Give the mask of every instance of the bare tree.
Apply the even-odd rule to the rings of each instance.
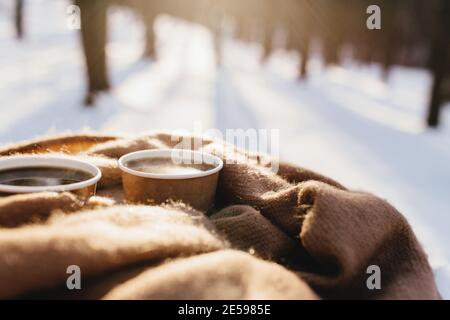
[[[146,40],[145,38],[146,43],[145,46],[144,57],[149,58],[156,58],[156,52],[155,43],[156,39],[154,29],[154,23],[156,19],[158,6],[159,5],[158,1],[152,0],[146,0],[138,2],[140,7],[141,7],[142,17],[145,28]]]
[[[427,124],[431,127],[437,127],[439,123],[440,108],[443,103],[444,95],[444,87],[445,79],[449,66],[449,60],[450,56],[449,52],[450,34],[450,19],[448,18],[450,15],[450,1],[441,0],[436,10],[436,16],[432,46],[432,50],[429,64],[434,76],[432,88],[430,104],[428,109]]]
[[[75,3],[80,7],[81,13],[81,37],[86,65],[86,71],[88,82],[88,88],[85,100],[85,105],[92,105],[98,92],[109,90],[110,86],[107,71],[107,66],[105,49],[107,36],[107,14],[108,0],[76,0]]]
[[[23,25],[23,13],[24,1],[22,0],[16,0],[15,3],[15,8],[14,21],[16,32],[16,37],[19,39],[23,38],[23,34],[24,30]]]

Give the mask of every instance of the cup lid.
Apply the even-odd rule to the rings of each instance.
[[[22,155],[18,156],[9,156],[0,158],[0,171],[11,169],[29,168],[32,167],[62,168],[80,170],[89,173],[93,177],[86,180],[69,184],[49,186],[18,186],[2,184],[0,182],[0,192],[9,193],[27,193],[49,191],[54,191],[59,192],[77,190],[90,186],[98,182],[102,175],[100,169],[96,166],[88,162],[80,160],[57,155]]]
[[[163,179],[189,179],[202,177],[211,175],[220,171],[223,167],[223,161],[219,157],[205,152],[182,149],[154,149],[150,150],[145,150],[129,153],[121,157],[118,162],[121,170],[133,175],[146,178]],[[170,158],[176,160],[181,160],[182,163],[207,164],[214,166],[213,168],[204,171],[192,173],[154,173],[144,172],[132,169],[125,164],[131,161],[145,159],[151,159],[154,158]]]

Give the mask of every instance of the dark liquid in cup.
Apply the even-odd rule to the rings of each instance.
[[[149,158],[147,159],[142,159],[129,161],[126,165],[130,169],[141,172],[157,174],[193,174],[202,172],[210,170],[216,167],[215,165],[203,163],[199,164],[192,163],[176,163],[170,158]]]
[[[15,186],[48,186],[67,185],[87,180],[93,177],[93,175],[84,171],[70,168],[46,167],[27,167],[25,168],[19,168],[0,170],[0,184]]]

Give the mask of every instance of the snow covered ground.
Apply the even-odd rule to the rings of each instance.
[[[444,108],[442,129],[435,131],[426,130],[422,124],[431,80],[430,74],[422,70],[394,68],[387,82],[382,82],[378,65],[359,66],[349,61],[340,67],[324,69],[319,59],[312,59],[309,65],[312,75],[307,82],[302,83],[295,80],[298,59],[295,54],[280,50],[275,53],[265,65],[260,64],[260,46],[225,40],[223,63],[218,69],[215,64],[211,35],[202,27],[168,17],[159,18],[156,25],[160,58],[155,62],[140,60],[143,44],[143,30],[132,13],[124,10],[110,12],[110,28],[108,58],[114,87],[111,93],[100,97],[95,108],[88,109],[81,106],[84,90],[83,61],[79,46],[78,32],[67,29],[65,12],[68,1],[34,0],[26,7],[26,39],[20,43],[14,39],[9,2],[0,1],[0,143],[12,142],[49,133],[88,128],[99,130],[130,133],[156,129],[178,129],[194,130],[194,126],[223,129],[231,128],[280,129],[280,157],[335,178],[351,188],[369,191],[387,199],[408,218],[429,255],[442,295],[450,300],[450,107]]]

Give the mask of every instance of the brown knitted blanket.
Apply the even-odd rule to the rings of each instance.
[[[385,201],[370,194],[348,190],[338,183],[317,173],[282,162],[277,175],[268,169],[268,159],[260,155],[248,156],[231,146],[203,139],[200,148],[226,159],[234,158],[238,162],[230,164],[226,161],[220,176],[215,210],[209,217],[182,204],[171,204],[160,206],[136,206],[124,204],[121,197],[121,175],[115,159],[126,153],[143,149],[174,147],[178,141],[164,132],[129,138],[83,134],[61,136],[31,141],[0,148],[0,156],[25,153],[64,152],[70,157],[81,157],[98,165],[103,173],[97,195],[86,202],[70,193],[45,193],[0,197],[0,298],[173,299],[327,299],[340,298],[373,299],[439,299],[433,275],[424,252],[404,217]],[[69,290],[66,285],[69,265],[79,265],[82,274],[81,290]],[[370,266],[379,266],[380,288],[368,286],[372,274]]]

